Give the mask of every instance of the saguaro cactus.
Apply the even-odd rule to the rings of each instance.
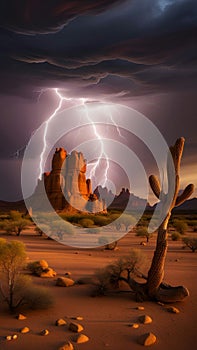
[[[163,220],[158,229],[158,231],[156,247],[152,261],[151,266],[148,273],[147,282],[147,293],[150,298],[160,300],[165,302],[178,301],[184,298],[189,295],[188,289],[182,286],[174,287],[169,286],[162,283],[164,274],[164,267],[167,250],[167,229],[169,220],[171,216],[171,212],[174,207],[178,206],[186,201],[194,191],[194,185],[190,184],[186,187],[184,191],[179,196],[180,170],[180,164],[182,156],[185,141],[184,138],[179,138],[176,142],[174,146],[170,147],[170,150],[174,165],[174,169],[170,166],[170,162],[169,157],[167,163],[168,191],[173,191],[174,192],[171,203],[167,211]],[[163,194],[160,183],[156,176],[150,175],[149,182],[151,187],[156,197],[161,200],[161,208],[163,207],[165,211],[165,202],[167,198],[168,194]],[[172,169],[175,173],[175,183],[172,184]]]

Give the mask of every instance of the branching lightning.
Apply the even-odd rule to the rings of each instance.
[[[39,179],[41,179],[44,171],[44,157],[47,147],[47,135],[50,124],[50,123],[61,109],[64,101],[72,101],[76,102],[76,101],[83,105],[85,110],[86,116],[88,121],[92,127],[94,134],[98,140],[100,144],[101,148],[100,154],[97,161],[91,164],[92,167],[90,173],[90,177],[91,179],[95,176],[96,170],[99,167],[101,160],[105,160],[106,164],[103,176],[103,180],[101,184],[103,186],[105,186],[107,182],[107,179],[109,167],[109,160],[107,154],[105,153],[104,146],[102,142],[102,138],[98,131],[96,126],[91,119],[89,115],[87,105],[86,106],[87,99],[83,98],[69,98],[61,95],[61,94],[57,88],[53,89],[53,90],[58,97],[59,101],[58,105],[55,110],[47,120],[45,121],[43,139],[43,147],[42,151],[40,155],[39,172]]]

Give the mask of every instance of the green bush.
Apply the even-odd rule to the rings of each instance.
[[[173,232],[171,235],[172,242],[173,241],[177,241],[181,239],[181,234],[178,232]]]
[[[48,289],[44,287],[36,286],[32,284],[28,286],[27,287],[24,291],[23,302],[23,304],[26,308],[36,310],[44,309],[48,309],[50,307],[54,304],[54,300],[52,295]]]
[[[78,222],[80,226],[84,227],[85,228],[89,228],[94,226],[94,221],[88,218],[84,218],[80,220],[78,221],[80,222]]]
[[[173,221],[173,225],[176,230],[181,234],[182,234],[186,233],[184,232],[187,231],[188,227],[187,223],[183,220],[178,219],[174,219]]]
[[[148,232],[148,228],[145,226],[138,226],[136,229],[136,236],[145,237],[147,242],[147,244],[152,236],[152,233]]]

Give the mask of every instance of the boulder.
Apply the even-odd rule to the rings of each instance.
[[[67,324],[67,322],[63,319],[58,319],[57,321],[56,319],[55,325],[58,326],[62,326]]]
[[[149,332],[149,333],[144,334],[140,336],[138,340],[140,342],[138,343],[144,346],[148,346],[153,345],[156,341],[156,337],[153,333]]]
[[[67,287],[73,286],[75,282],[71,278],[63,277],[59,277],[56,282],[56,286]]]
[[[24,327],[19,331],[23,334],[28,333],[30,331],[29,327]]]
[[[144,324],[148,324],[152,323],[152,318],[150,316],[146,315],[143,315],[139,316],[139,319],[140,323]]]
[[[69,325],[69,330],[73,332],[78,333],[82,331],[83,330],[83,326],[77,323],[71,322]]]
[[[77,344],[81,344],[89,341],[89,340],[88,336],[87,336],[83,334],[79,334],[75,337],[75,341]]]
[[[45,278],[50,278],[55,277],[57,273],[51,268],[48,268],[46,269],[40,273],[40,277]]]
[[[74,350],[74,348],[71,342],[69,342],[65,344],[58,349],[59,350]]]

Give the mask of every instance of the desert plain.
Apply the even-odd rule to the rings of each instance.
[[[155,334],[157,338],[156,342],[152,347],[159,350],[169,349],[178,350],[195,349],[197,344],[197,255],[187,248],[183,249],[182,241],[173,241],[169,239],[169,245],[165,268],[165,282],[175,285],[185,285],[189,290],[190,296],[182,302],[169,305],[177,307],[180,312],[176,314],[168,312],[166,307],[154,302],[136,302],[134,296],[125,284],[120,292],[116,291],[103,296],[93,296],[93,286],[89,284],[76,284],[70,287],[59,287],[55,285],[57,277],[64,276],[68,271],[75,281],[85,277],[91,278],[97,270],[113,262],[120,257],[129,254],[130,248],[141,249],[146,257],[146,264],[148,269],[154,251],[156,237],[152,238],[148,244],[144,246],[140,245],[142,237],[136,237],[134,233],[130,232],[119,241],[117,251],[105,250],[101,247],[93,249],[79,249],[63,245],[55,241],[46,239],[46,237],[36,236],[33,231],[29,230],[16,238],[25,244],[29,261],[45,259],[48,263],[58,274],[53,278],[32,277],[35,284],[42,285],[50,290],[54,298],[54,305],[46,310],[23,311],[27,319],[21,320],[16,319],[17,313],[9,313],[5,304],[0,305],[0,349],[27,350],[39,349],[46,350],[55,350],[70,341],[76,350],[101,350],[106,349],[113,350],[140,349],[144,347],[137,342],[141,334],[151,332]],[[81,332],[89,337],[89,341],[82,344],[75,344],[75,336],[68,328],[69,323],[76,317],[81,317],[81,321],[73,321],[80,323],[85,329]],[[144,314],[148,315],[153,319],[151,324],[140,324],[138,318]],[[67,320],[67,325],[58,327],[55,325],[55,321],[60,318]],[[15,334],[19,337],[15,340],[7,341],[4,337]],[[26,334],[21,334],[20,329],[26,326],[30,328],[30,332]],[[46,336],[39,335],[43,329],[47,329],[50,333]],[[131,323],[138,323],[140,327],[136,329],[131,327]],[[15,236],[5,236],[9,240],[16,240]],[[138,306],[143,306],[145,310],[139,310]]]

